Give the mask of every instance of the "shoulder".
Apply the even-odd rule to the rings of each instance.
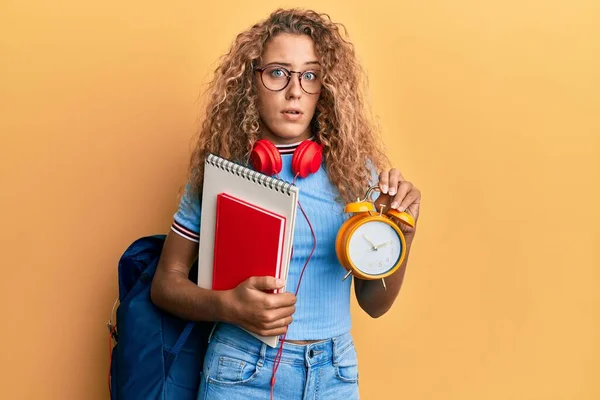
[[[172,230],[176,233],[190,240],[197,242],[199,241],[200,222],[201,210],[201,199],[198,190],[194,190],[192,185],[189,181],[185,186],[183,193],[179,202],[179,206],[173,218]]]

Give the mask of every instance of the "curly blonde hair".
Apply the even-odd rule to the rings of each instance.
[[[227,54],[223,56],[213,79],[209,84],[206,113],[198,135],[198,141],[191,157],[190,168],[192,186],[197,192],[201,191],[205,156],[210,153],[242,163],[247,163],[254,143],[260,138],[261,121],[257,106],[256,78],[254,69],[260,65],[263,51],[267,42],[280,33],[307,35],[312,38],[323,70],[321,95],[311,124],[312,131],[316,138],[324,147],[324,159],[328,176],[339,192],[341,201],[351,201],[363,196],[372,176],[372,167],[378,170],[389,165],[380,138],[378,126],[374,121],[364,99],[364,89],[367,85],[367,78],[356,57],[354,47],[345,37],[346,30],[343,25],[333,22],[328,15],[309,10],[293,9],[278,9],[263,21],[256,24],[238,35]]]

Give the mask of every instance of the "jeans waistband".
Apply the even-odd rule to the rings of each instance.
[[[353,347],[353,340],[350,333],[346,333],[341,335],[307,344],[299,344],[284,342],[283,349],[280,362],[284,363],[299,364],[308,364],[313,365],[325,362],[332,362],[335,366],[340,356]],[[242,329],[234,325],[223,323],[217,323],[209,341],[216,340],[235,347],[248,353],[263,357],[269,360],[274,360],[279,349],[281,341],[276,348],[272,348]]]

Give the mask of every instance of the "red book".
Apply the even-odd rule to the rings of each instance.
[[[212,290],[225,290],[232,289],[248,278],[254,276],[273,276],[279,279],[283,252],[286,219],[282,216],[225,193],[219,193],[217,198]]]

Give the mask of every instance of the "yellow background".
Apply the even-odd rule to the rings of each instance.
[[[185,174],[192,135],[198,123],[200,94],[214,67],[236,34],[281,5],[312,6],[346,25],[370,78],[372,103],[380,119],[394,164],[423,190],[422,216],[403,290],[392,310],[379,320],[370,320],[353,304],[355,337],[359,352],[362,399],[600,399],[599,251],[600,157],[599,91],[600,87],[600,3],[594,0],[457,1],[317,2],[245,1],[206,3],[199,1],[1,1],[0,6],[0,218],[1,274],[0,385],[4,399],[107,399],[108,342],[106,324],[117,292],[116,260],[128,244],[142,235],[167,232]]]

